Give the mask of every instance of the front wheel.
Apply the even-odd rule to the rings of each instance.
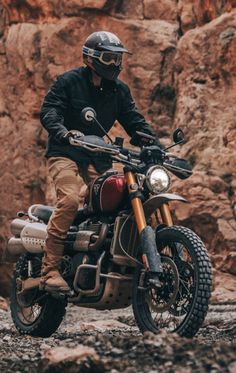
[[[156,333],[162,329],[177,333],[181,336],[188,337],[192,337],[197,333],[203,322],[207,313],[211,291],[212,278],[211,271],[211,263],[204,244],[194,232],[187,228],[179,226],[171,226],[163,229],[157,232],[156,236],[157,248],[161,255],[163,268],[163,272],[160,277],[162,284],[161,289],[149,288],[140,288],[140,280],[141,272],[137,273],[136,283],[133,292],[133,310],[136,321],[141,332],[148,331]]]

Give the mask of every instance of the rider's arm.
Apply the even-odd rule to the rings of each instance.
[[[137,107],[136,109],[135,103],[131,95],[129,87],[125,84],[123,82],[119,94],[119,111],[118,120],[128,134],[128,135],[132,137],[131,144],[134,145],[139,145],[138,140],[135,135],[135,131],[140,131],[151,135],[156,137],[156,135],[151,129],[149,125],[145,120],[142,114],[138,112]]]
[[[64,125],[65,112],[66,112],[68,104],[68,95],[66,90],[66,86],[64,80],[61,75],[53,84],[44,99],[40,114],[40,119],[43,126],[48,132],[53,139],[55,141],[59,143],[64,143],[68,141],[64,136],[68,133],[68,129]]]

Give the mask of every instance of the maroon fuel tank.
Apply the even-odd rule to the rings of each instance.
[[[96,179],[90,187],[89,196],[89,202],[87,198],[86,202],[90,204],[94,212],[103,212],[107,213],[112,212],[118,209],[122,204],[122,203],[126,201],[128,194],[127,190],[127,186],[125,178],[123,174],[119,174],[115,171],[109,171],[104,174]]]

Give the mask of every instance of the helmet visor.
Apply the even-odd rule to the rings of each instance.
[[[83,47],[83,53],[86,55],[97,59],[102,63],[106,65],[110,65],[113,64],[116,66],[120,66],[122,62],[122,53],[120,52],[101,51],[96,50],[85,47]]]

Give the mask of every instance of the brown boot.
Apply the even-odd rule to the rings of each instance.
[[[70,292],[70,288],[65,280],[63,279],[58,270],[52,270],[47,273],[47,274],[42,277],[41,276],[40,284],[40,288],[41,290],[45,290],[49,292],[64,292],[62,293]]]
[[[62,259],[64,248],[64,241],[53,236],[48,234],[46,241],[45,250],[45,254],[43,259],[42,268],[42,276],[40,282],[40,289],[48,291],[68,292],[71,290],[67,283],[62,277],[59,272],[59,267]]]

